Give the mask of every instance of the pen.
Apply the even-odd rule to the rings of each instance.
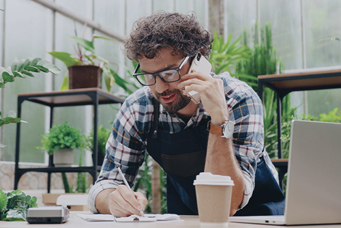
[[[121,175],[124,182],[126,186],[130,191],[134,197],[135,197],[135,196],[127,181],[122,172],[120,168],[121,167],[117,167],[120,174]],[[140,215],[143,215],[144,214],[142,210],[140,210]]]

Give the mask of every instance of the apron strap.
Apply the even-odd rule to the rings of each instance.
[[[160,105],[158,101],[154,98],[153,101],[154,110],[153,112],[154,116],[153,121],[153,134],[152,138],[157,138],[158,127],[159,121],[159,105]]]

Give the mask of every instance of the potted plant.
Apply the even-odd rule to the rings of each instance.
[[[35,196],[31,197],[32,196],[27,195],[20,190],[14,190],[7,193],[3,192],[0,188],[0,220],[7,221],[25,221],[26,219],[27,209],[33,207],[37,207],[37,202],[36,204],[37,199]]]
[[[119,86],[125,90],[128,94],[132,93],[131,89],[126,85],[130,85],[136,87],[134,83],[129,82],[120,77],[110,66],[110,62],[96,54],[94,44],[94,39],[102,39],[114,41],[111,39],[106,37],[94,35],[91,41],[86,39],[74,36],[70,37],[75,40],[77,44],[77,48],[76,46],[73,47],[78,57],[72,57],[70,53],[66,52],[62,52],[56,51],[49,52],[53,57],[62,61],[68,69],[68,81],[66,76],[65,76],[61,90],[82,88],[97,87],[101,87],[101,76],[103,71],[105,78],[106,89],[110,92],[111,86],[114,82]]]
[[[97,140],[98,150],[98,158],[97,165],[101,166],[103,163],[104,158],[106,153],[106,144],[109,137],[111,133],[111,131],[107,129],[100,125],[98,128],[97,132],[97,136],[98,142]],[[94,144],[93,146],[94,141],[93,130],[88,137],[87,140],[87,148],[91,151],[93,152],[94,150]]]
[[[79,149],[86,148],[86,141],[85,135],[81,133],[79,128],[69,126],[67,122],[63,123],[65,124],[59,125],[55,125],[51,128],[49,132],[44,134],[42,138],[42,146],[41,148],[47,151],[49,155],[54,155],[53,157],[54,163],[56,167],[68,166],[72,165],[74,160],[73,151],[75,149]]]

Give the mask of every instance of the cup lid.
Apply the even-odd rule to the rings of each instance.
[[[213,174],[209,172],[201,172],[200,174],[196,176],[196,181],[195,179],[193,185],[223,185],[234,186],[234,183],[230,176],[216,175]]]

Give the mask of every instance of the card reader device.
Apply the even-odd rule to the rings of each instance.
[[[26,219],[28,223],[33,224],[42,224],[63,223],[67,221],[70,215],[69,209],[67,207],[61,206],[45,206],[43,207],[36,207],[30,208],[27,210],[27,214]]]

